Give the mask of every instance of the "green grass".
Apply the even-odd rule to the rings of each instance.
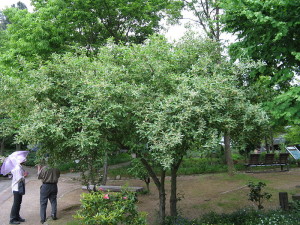
[[[80,223],[74,220],[68,222],[64,225],[80,225]]]
[[[113,155],[110,157],[109,156],[108,163],[110,165],[114,165],[130,161],[132,158],[130,154],[126,153],[119,153],[121,154]]]
[[[108,165],[114,165],[130,161],[131,160],[131,156],[129,154],[125,153],[121,153],[116,155],[111,156],[108,160]],[[77,166],[75,162],[71,161],[71,162],[60,163],[62,164],[58,165],[58,169],[59,169],[63,172],[69,172],[71,168],[76,170],[76,168]],[[116,169],[112,171],[111,175],[125,175],[126,173],[126,169],[125,171],[121,171],[125,169]]]
[[[108,172],[108,176],[110,177],[114,177],[118,175],[120,175],[122,177],[132,177],[128,174],[127,169],[131,166],[122,166],[124,167],[113,169],[109,169]]]

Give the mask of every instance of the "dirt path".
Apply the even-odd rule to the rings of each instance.
[[[24,168],[30,173],[26,179],[26,194],[24,195],[20,213],[21,216],[26,219],[26,222],[22,223],[24,225],[35,225],[40,224],[39,209],[39,190],[41,185],[41,181],[36,178],[36,168]],[[0,214],[0,225],[4,225],[9,224],[9,220],[10,212],[13,201],[11,190],[11,180],[7,178],[0,179],[1,184],[0,187],[0,203],[1,207]],[[75,178],[79,178],[79,174],[75,173],[70,173],[66,174],[62,174],[58,184],[59,193],[58,194],[58,202],[65,202],[65,196],[72,192],[76,190],[81,190],[81,183]],[[47,215],[50,216],[50,208],[48,205],[48,210]]]

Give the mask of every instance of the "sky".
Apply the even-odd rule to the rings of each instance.
[[[28,0],[0,0],[0,9],[5,9],[3,8],[8,7],[14,4],[15,4],[20,1],[23,2],[29,9],[30,3],[32,1]]]

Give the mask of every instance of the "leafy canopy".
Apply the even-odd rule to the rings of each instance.
[[[299,67],[300,63],[299,58],[300,49],[299,36],[300,32],[299,21],[300,20],[298,10],[300,2],[296,0],[267,0],[263,1],[257,0],[246,0],[242,1],[236,0],[226,0],[221,2],[221,6],[224,10],[223,22],[225,27],[225,31],[236,34],[238,38],[237,42],[231,45],[231,52],[233,56],[237,58],[242,57],[249,57],[255,60],[261,60],[267,64],[259,72],[251,75],[265,74],[272,77],[272,83],[278,83],[281,85],[287,85],[295,73],[299,74]]]
[[[121,147],[126,147],[142,156],[152,158],[156,163],[166,168],[185,154],[187,150],[196,150],[210,141],[210,144],[218,144],[219,135],[224,129],[240,135],[250,133],[268,120],[259,106],[251,105],[243,91],[237,88],[237,81],[233,75],[237,70],[225,61],[217,64],[214,62],[221,60],[218,53],[218,45],[211,41],[189,37],[174,45],[170,44],[163,38],[159,36],[154,36],[143,45],[116,45],[111,42],[106,46],[99,48],[99,53],[96,58],[92,59],[79,52],[76,54],[54,55],[48,64],[30,72],[31,83],[22,90],[31,94],[31,113],[26,122],[22,126],[19,134],[20,139],[32,143],[41,143],[43,147],[42,153],[49,152],[58,159],[69,158],[87,158],[91,155],[97,154],[100,159],[105,151],[114,151]]]

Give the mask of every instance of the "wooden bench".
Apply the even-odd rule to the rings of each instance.
[[[145,189],[142,187],[128,187],[124,188],[124,186],[113,186],[99,185],[101,186],[96,186],[97,191],[98,190],[105,191],[116,192],[120,192],[124,189],[134,192],[141,192]],[[85,190],[92,190],[94,189],[94,185],[89,185],[88,187],[86,186],[82,186],[82,189]]]
[[[261,166],[261,164],[259,160],[260,156],[259,154],[250,154],[249,161],[247,164],[244,164],[246,167],[248,171],[249,171],[251,167]]]
[[[281,167],[281,171],[285,171],[283,170],[284,168],[285,165],[286,167],[286,171],[289,171],[289,166],[288,159],[290,154],[288,153],[280,153],[278,161],[276,162],[275,163],[276,166],[280,166]]]
[[[275,160],[275,154],[273,153],[267,153],[264,158],[263,162],[260,161],[260,155],[258,154],[250,154],[249,162],[246,164],[245,165],[247,169],[248,172],[250,172],[250,168],[252,167],[263,166],[279,166],[281,167],[281,171],[288,171],[289,169],[289,165],[288,161],[289,153],[281,153],[280,152],[278,161]],[[288,167],[286,168],[288,169],[284,170],[284,166]]]

